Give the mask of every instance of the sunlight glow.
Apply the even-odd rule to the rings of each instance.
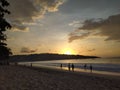
[[[61,53],[64,54],[71,55],[76,53],[70,48],[66,48],[62,50]]]
[[[65,52],[64,53],[64,54],[68,54],[69,55],[73,53],[71,51],[67,51]]]

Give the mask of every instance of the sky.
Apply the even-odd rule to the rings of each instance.
[[[10,6],[8,8],[11,13],[10,15],[6,15],[8,22],[12,25],[12,29],[7,31],[6,33],[8,37],[7,43],[8,45],[11,49],[14,55],[23,54],[30,54],[49,53],[70,54],[89,55],[93,55],[103,57],[116,57],[120,56],[120,0],[7,0],[10,2]]]

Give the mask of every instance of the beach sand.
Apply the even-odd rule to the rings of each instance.
[[[12,66],[0,66],[0,90],[120,90],[120,79],[119,77],[111,76],[98,75],[85,73],[72,72],[59,70],[44,68],[34,68],[22,66],[14,66],[10,65]]]

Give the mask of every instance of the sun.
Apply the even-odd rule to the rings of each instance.
[[[64,54],[71,55],[73,53],[70,51],[65,51]]]
[[[71,55],[76,53],[70,48],[65,48],[61,50],[61,54],[64,54]]]

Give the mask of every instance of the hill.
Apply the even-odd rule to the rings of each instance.
[[[72,55],[60,54],[56,54],[44,53],[42,54],[37,54],[23,55],[15,55],[10,57],[10,61],[13,62],[22,62],[35,61],[43,61],[47,60],[45,61],[50,60],[55,60],[68,59],[83,59],[96,58],[100,58],[96,56],[91,56],[77,55]]]

